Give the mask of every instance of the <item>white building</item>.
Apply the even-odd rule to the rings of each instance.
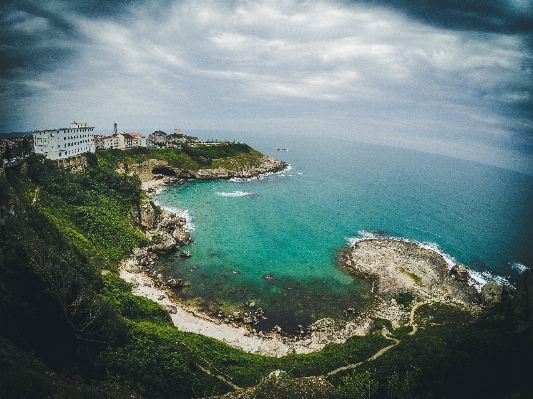
[[[124,133],[123,136],[124,136],[125,144],[125,148],[144,147],[146,147],[146,137],[140,134],[136,133]]]
[[[105,149],[115,149],[120,148],[120,142],[119,137],[115,136],[107,136],[103,138],[103,144],[102,148]]]
[[[63,128],[48,130],[34,131],[33,135],[34,143],[34,149],[35,153],[44,155],[49,159],[55,160],[66,159],[80,155],[89,152],[95,153],[94,127],[87,127],[86,123],[78,123],[74,121],[69,128]]]

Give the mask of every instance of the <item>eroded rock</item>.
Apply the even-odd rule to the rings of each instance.
[[[470,275],[469,270],[466,266],[459,264],[455,264],[450,271],[450,276],[451,276],[456,279],[455,280],[463,282],[468,282],[470,279]]]
[[[502,299],[502,287],[493,281],[489,281],[482,287],[481,292],[482,303],[486,305],[491,305],[500,302]]]

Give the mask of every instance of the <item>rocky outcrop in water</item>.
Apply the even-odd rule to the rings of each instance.
[[[191,172],[195,178],[205,180],[239,178],[249,178],[256,177],[262,174],[266,173],[279,172],[287,168],[289,165],[284,162],[269,156],[264,155],[259,164],[255,165],[250,165],[249,167],[239,170],[229,170],[224,168],[210,169],[201,169],[196,172]]]
[[[455,280],[467,283],[470,279],[470,275],[469,270],[466,266],[458,264],[455,264],[450,271],[450,276],[451,276],[456,279]]]
[[[190,237],[190,233],[185,230],[186,221],[185,219],[165,210],[164,209],[161,221],[156,226],[155,228],[148,233],[154,243],[149,247],[151,251],[160,254],[166,253],[175,248],[179,245],[183,245],[187,243]]]
[[[421,247],[415,243],[389,239],[369,239],[358,242],[343,254],[342,263],[349,272],[372,281],[372,292],[387,302],[395,298],[402,292],[410,292],[417,300],[425,300],[432,296],[438,296],[444,299],[453,299],[468,304],[479,303],[479,295],[474,287],[466,284],[469,278],[468,268],[457,266],[453,272],[454,278],[451,277],[445,259],[435,251]]]
[[[129,165],[127,171],[124,167],[118,171],[132,175],[136,173],[142,182],[147,182],[156,179],[160,180],[161,185],[175,184],[176,183],[182,184],[185,179],[195,179],[206,180],[256,177],[262,174],[282,171],[290,165],[267,155],[264,155],[257,164],[251,165],[244,168],[235,170],[222,168],[208,169],[201,169],[197,171],[186,170],[172,167],[167,162],[162,160],[150,159],[140,164]]]

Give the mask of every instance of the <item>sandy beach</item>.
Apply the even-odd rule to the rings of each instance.
[[[399,292],[409,291],[413,294],[414,304],[435,301],[454,301],[466,305],[475,306],[475,295],[468,284],[456,281],[450,276],[445,262],[439,253],[420,247],[414,243],[407,243],[390,239],[368,239],[357,243],[342,254],[342,264],[349,272],[371,279],[374,283],[373,291],[375,296],[374,305],[360,315],[356,320],[348,322],[329,319],[321,319],[310,325],[304,338],[288,338],[276,333],[268,334],[255,333],[249,328],[224,323],[180,304],[174,297],[171,291],[157,286],[152,279],[142,273],[141,269],[136,265],[135,257],[130,258],[121,268],[120,277],[133,284],[133,294],[143,296],[153,300],[168,310],[175,326],[182,331],[197,333],[217,339],[247,352],[278,357],[293,353],[308,353],[320,350],[329,343],[342,343],[351,336],[368,334],[373,329],[373,319],[381,318],[390,320],[394,327],[409,323],[410,311],[396,302],[395,297]],[[422,281],[417,283],[409,273],[414,274],[415,270]]]

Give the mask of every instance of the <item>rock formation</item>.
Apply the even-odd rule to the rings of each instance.
[[[451,276],[456,279],[455,280],[463,282],[468,282],[470,279],[470,275],[469,270],[466,266],[458,264],[455,264],[450,271],[450,276]]]
[[[479,302],[479,296],[475,288],[466,284],[469,278],[468,269],[464,266],[456,266],[454,273],[456,277],[452,278],[448,269],[448,265],[442,256],[436,252],[422,247],[415,243],[389,239],[368,239],[357,243],[344,253],[342,260],[342,264],[349,272],[372,281],[372,292],[379,297],[388,302],[395,298],[402,292],[410,292],[419,300],[424,300],[434,295],[441,296],[468,304]]]
[[[502,287],[493,281],[489,281],[482,287],[481,292],[482,303],[485,305],[491,305],[500,302],[502,299]]]

